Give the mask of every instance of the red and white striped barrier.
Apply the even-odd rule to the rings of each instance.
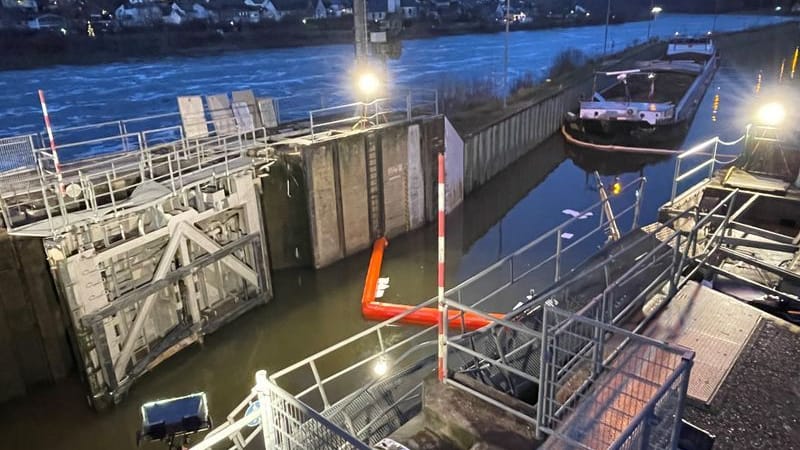
[[[447,373],[447,358],[446,339],[448,316],[444,295],[445,285],[445,175],[444,152],[438,153],[438,307],[439,311],[438,332],[438,378],[441,383],[445,380]]]
[[[38,93],[40,101],[49,142],[56,173],[60,189],[63,191],[63,181],[61,171],[60,161],[58,156],[56,144],[54,140],[51,124],[45,100],[44,91],[39,88]]]

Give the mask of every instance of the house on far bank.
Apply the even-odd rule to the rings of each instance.
[[[398,12],[400,0],[367,0],[367,18],[371,21],[378,22],[386,19],[388,15]]]
[[[323,0],[317,0],[312,17],[316,19],[322,19],[328,17],[328,8]]]
[[[201,4],[192,0],[178,0],[171,3],[169,7],[161,7],[164,14],[162,18],[163,23],[171,25],[181,25],[190,22],[201,22],[212,23],[217,21],[218,17]]]
[[[280,15],[280,20],[292,17],[300,19],[314,15],[315,4],[308,0],[270,0]]]
[[[344,15],[353,14],[352,4],[353,3],[345,0],[329,0],[327,3],[328,10],[327,17],[340,17]]]
[[[62,16],[54,14],[45,14],[34,17],[28,21],[28,28],[34,30],[60,30],[65,32],[68,27],[67,20]]]
[[[244,5],[250,8],[256,8],[259,12],[261,18],[274,21],[279,21],[282,16],[281,12],[275,7],[274,3],[270,0],[261,0],[260,2],[255,0],[245,0]]]
[[[176,3],[172,3],[166,10],[162,18],[162,22],[169,25],[180,25],[188,21],[187,18],[187,13]]]
[[[145,27],[152,26],[156,24],[162,23],[164,14],[159,4],[154,2],[142,2],[138,0],[129,0],[128,2],[121,5],[115,10],[115,16],[121,27]]]
[[[400,5],[402,13],[404,19],[416,19],[419,15],[419,3],[415,0],[401,0]]]

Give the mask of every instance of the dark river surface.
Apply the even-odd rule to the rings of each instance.
[[[321,270],[289,270],[273,273],[275,299],[207,338],[202,346],[195,345],[171,358],[135,384],[123,403],[105,414],[94,413],[85,405],[82,388],[76,378],[41,390],[25,398],[0,405],[0,449],[135,449],[134,435],[140,423],[139,406],[146,401],[200,391],[207,392],[212,415],[219,423],[250,390],[256,370],[263,369],[274,372],[372,325],[361,318],[359,304],[370,253],[365,252]],[[658,207],[669,198],[675,159],[645,159],[624,155],[591,156],[566,147],[560,136],[554,136],[467,198],[464,205],[448,217],[448,272],[449,285],[456,284],[568,218],[562,209],[581,210],[599,200],[590,172],[598,170],[607,175],[618,175],[624,184],[642,174],[648,178],[641,223],[653,222]],[[765,80],[774,79],[782,58],[790,58],[796,42],[784,42],[771,47],[725,57],[689,131],[684,148],[719,134],[725,141],[739,138],[753,108],[753,93],[757,72],[763,69]],[[392,241],[386,255],[382,274],[391,276],[391,286],[384,299],[400,303],[416,303],[435,294],[436,230],[431,226]],[[48,69],[0,73],[0,99],[8,106],[10,80],[15,78],[25,85],[31,78],[49,83],[49,89],[57,91],[58,82],[47,77],[73,77],[77,72],[104,73],[109,85],[126,83],[125,77],[118,79],[125,66],[120,64],[101,67]],[[431,45],[435,50],[448,41],[465,52],[473,43],[503,39],[498,36],[461,36],[408,43],[403,58],[413,59],[413,49]],[[240,72],[236,59],[256,63],[261,54],[275,59],[289,50],[225,56],[204,63],[209,72],[218,62],[220,71]],[[103,94],[54,93],[55,104],[72,104],[72,96],[98,102],[97,108],[104,107],[109,92]],[[559,41],[557,36],[572,36],[562,29],[525,33],[527,39],[540,34],[547,44]],[[185,75],[182,81],[203,92],[228,89],[219,85],[208,89],[201,73],[196,81]],[[35,106],[17,104],[12,110],[35,122]],[[710,27],[710,17],[687,16],[698,20],[676,19],[677,23],[695,23],[695,27]],[[602,47],[602,27],[574,29],[575,34],[599,36]],[[168,59],[158,63],[164,67],[198,63]],[[659,18],[657,28],[663,35],[671,33],[658,27],[671,17]],[[0,126],[7,130],[19,126],[5,120]],[[715,114],[714,97],[719,93],[719,107]],[[542,48],[544,44],[531,41],[530,48]],[[730,18],[719,17],[718,28]],[[297,49],[311,54],[321,49]],[[450,64],[461,57],[454,52]],[[174,101],[175,91],[165,95]],[[646,26],[640,23],[620,27]]]

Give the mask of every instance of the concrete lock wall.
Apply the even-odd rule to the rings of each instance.
[[[558,130],[566,113],[577,104],[579,95],[585,91],[585,87],[582,83],[580,86],[566,88],[481,130],[466,137],[464,155],[464,192],[469,193],[485,183],[528,151],[541,143]]]
[[[310,224],[308,218],[308,197],[302,157],[294,155],[279,155],[278,160],[269,170],[269,175],[261,179],[262,220],[270,245],[269,257],[272,269],[277,270],[296,267],[306,267],[312,264],[311,248],[309,239],[310,233]]]
[[[4,231],[0,231],[0,283],[0,369],[0,402],[24,394],[35,385],[57,381],[67,376],[73,367],[73,361],[68,344],[67,333],[56,291],[51,279],[41,239],[9,237]]]
[[[445,117],[437,117],[409,123],[396,124],[321,142],[302,147],[305,164],[313,266],[320,268],[365,249],[379,236],[393,237],[417,228],[435,218],[436,192],[437,152],[444,146],[447,171],[446,197],[449,211],[459,205],[463,199],[463,142]],[[377,169],[371,172],[370,165],[373,161]]]

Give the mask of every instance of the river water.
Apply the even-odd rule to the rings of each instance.
[[[0,405],[1,449],[135,449],[134,434],[140,422],[139,405],[146,401],[200,391],[207,392],[213,418],[219,423],[250,389],[256,369],[277,370],[372,325],[361,318],[359,303],[369,256],[367,251],[322,270],[290,270],[273,273],[275,297],[268,306],[259,308],[207,338],[202,346],[196,345],[171,358],[135,384],[124,403],[100,416],[87,408],[77,378],[41,390],[25,398]],[[153,63],[117,64],[100,67],[64,67],[0,74],[0,96],[10,112],[0,126],[9,131],[36,120],[35,96],[11,95],[10,84],[24,85],[14,92],[28,92],[43,84],[51,95],[54,119],[67,119],[90,110],[97,120],[120,117],[119,112],[136,113],[158,112],[173,104],[176,93],[206,93],[252,86],[260,90],[324,89],[334,87],[326,77],[298,74],[320,72],[326,58],[342,63],[349,58],[348,48],[326,47],[245,53],[214,58],[181,59],[172,58]],[[589,174],[594,170],[619,177],[624,182],[644,174],[648,179],[641,222],[653,222],[658,206],[668,199],[675,160],[610,156],[597,159],[567,147],[556,135],[467,198],[463,207],[448,217],[448,268],[449,285],[463,280],[567,218],[561,211],[566,208],[579,210],[599,200]],[[718,135],[731,140],[739,136],[751,105],[756,72],[763,69],[765,78],[773,78],[781,58],[789,58],[795,43],[786,43],[783,48],[754,53],[745,58],[725,59],[699,109],[684,146]],[[392,284],[385,298],[389,301],[414,304],[435,294],[436,237],[434,228],[428,227],[394,240],[387,250],[383,273],[391,276]],[[396,76],[412,82],[411,71],[421,71],[432,80],[458,61],[476,58],[470,70],[494,70],[493,58],[503,37],[481,35],[452,37],[406,43],[403,59],[393,65]],[[518,33],[513,34],[514,71],[541,69],[550,60],[552,46],[582,41],[591,52],[602,48],[602,27]],[[663,16],[654,27],[663,36],[685,25],[684,32],[710,28],[711,16]],[[646,23],[613,26],[614,45],[645,31]],[[774,19],[720,15],[716,28],[736,27]],[[110,117],[102,115],[116,99],[116,114]],[[314,52],[339,55],[314,58]],[[488,56],[478,57],[480,47],[487,49]],[[714,96],[720,94],[716,113]],[[281,69],[292,75],[277,76]],[[420,61],[413,63],[415,50]]]
[[[43,123],[36,89],[45,90],[52,124],[57,128],[131,118],[177,110],[175,97],[179,95],[204,95],[250,88],[258,95],[280,98],[280,110],[284,119],[302,116],[311,108],[341,104],[348,100],[348,81],[353,63],[353,49],[349,44],[311,47],[251,51],[204,57],[169,57],[133,63],[124,62],[93,66],[59,66],[33,70],[0,72],[0,137],[40,131]],[[389,62],[391,85],[435,87],[444,81],[488,76],[502,86],[504,36],[500,33],[443,37],[403,42],[402,58]],[[510,78],[529,73],[541,78],[557,54],[568,48],[579,49],[588,55],[602,55],[604,40],[604,26],[594,26],[509,33]],[[678,32],[685,34],[705,33],[714,27],[718,31],[730,31],[788,20],[784,17],[733,15],[718,16],[661,14],[652,24],[652,36],[666,37]],[[647,38],[648,22],[633,22],[611,26],[609,30],[609,51],[618,50]]]

